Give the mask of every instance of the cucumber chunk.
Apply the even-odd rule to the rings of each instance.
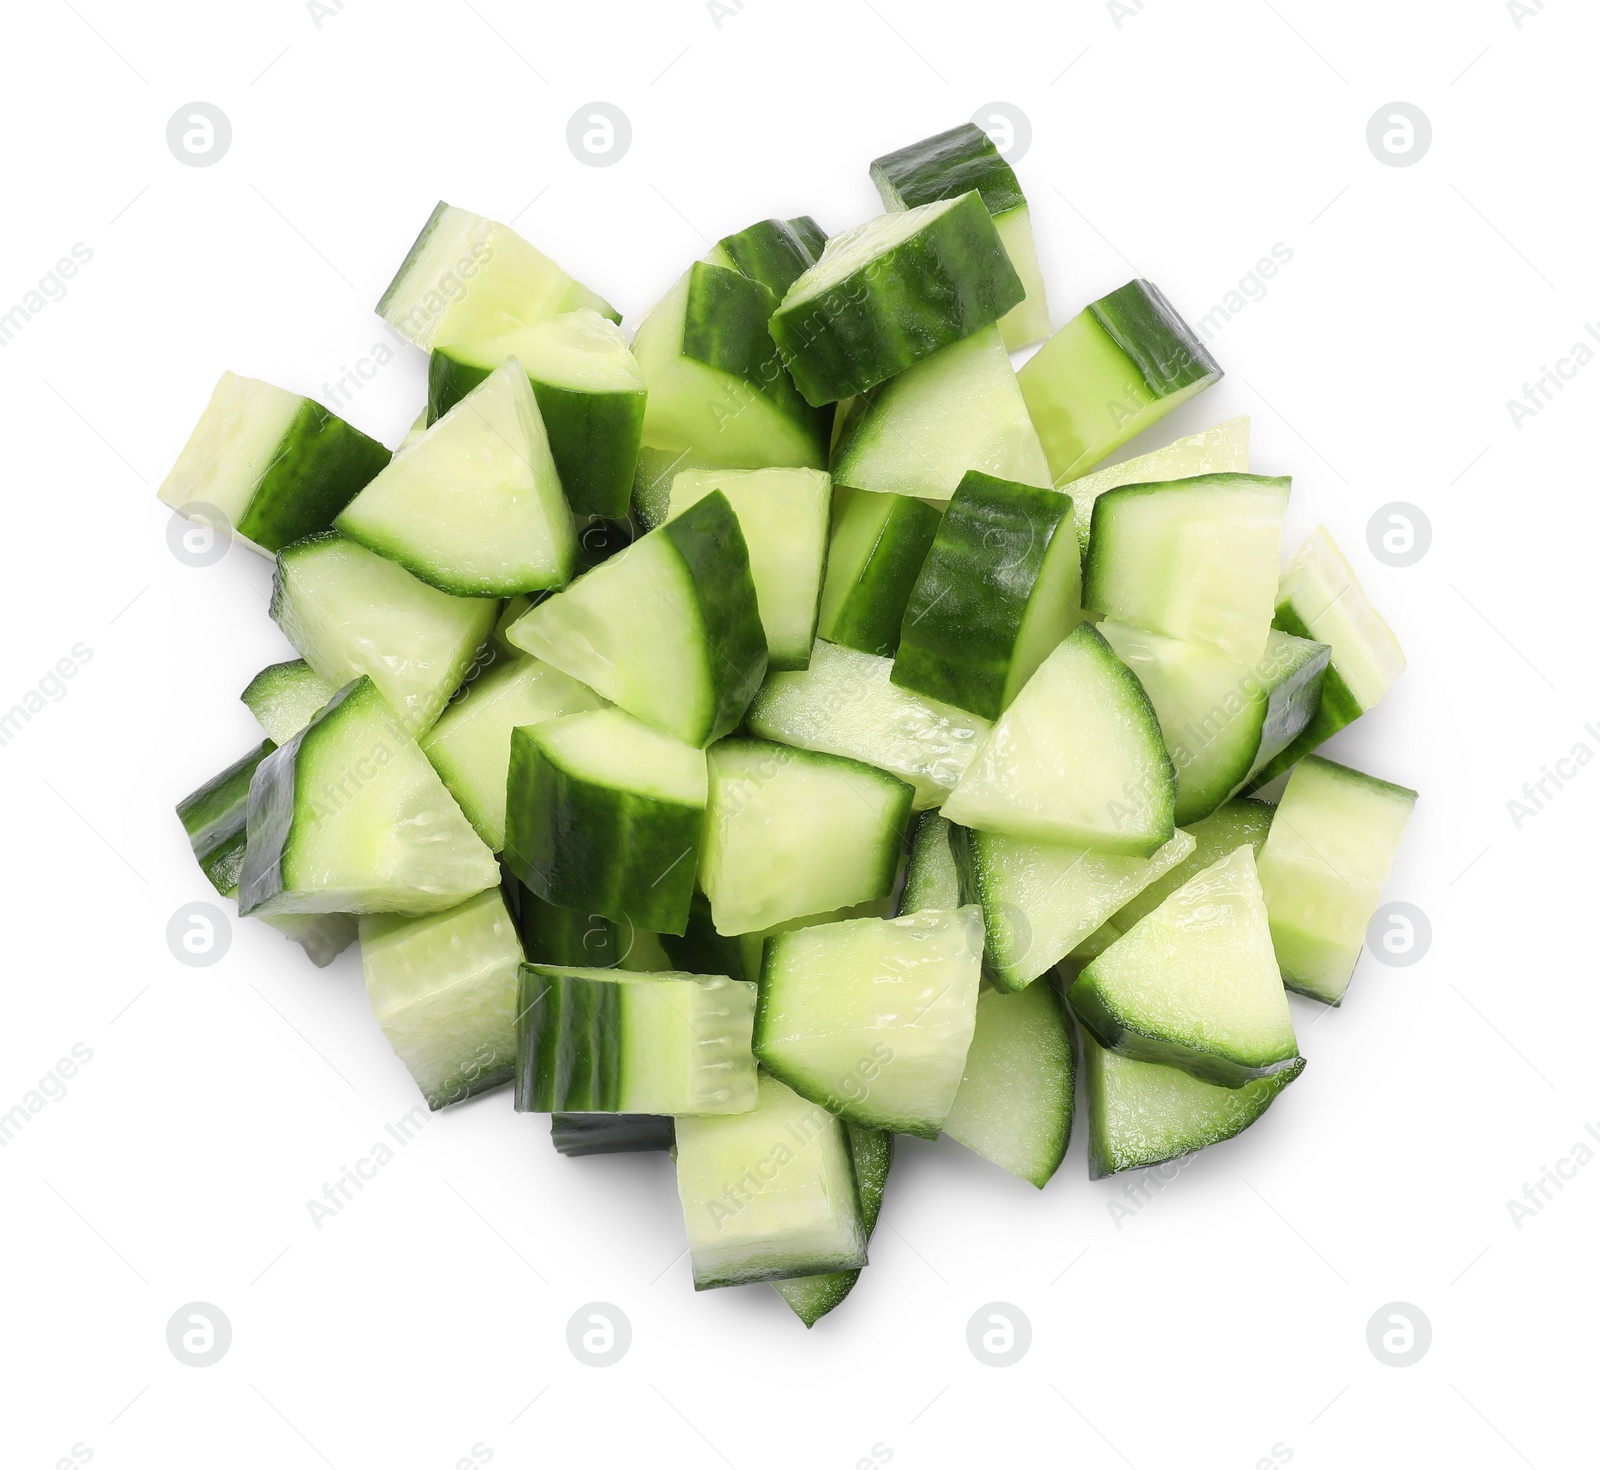
[[[977,189],[989,211],[1027,295],[1001,319],[999,325],[1008,350],[1015,351],[1047,336],[1050,328],[1044,285],[1032,236],[1027,203],[1015,174],[986,133],[970,122],[873,160],[869,171],[887,210],[907,209]]]
[[[736,270],[762,285],[780,300],[794,280],[817,261],[826,242],[826,235],[809,215],[792,220],[768,219],[721,238],[708,257],[709,263]]]
[[[672,484],[678,473],[698,469],[710,470],[733,468],[714,458],[682,449],[664,449],[641,443],[631,498],[632,516],[644,532],[657,528],[667,517]]]
[[[768,649],[768,670],[803,670],[810,661],[827,552],[832,482],[824,470],[779,467],[755,470],[689,470],[675,476],[668,507],[669,520],[718,489],[726,496],[739,522],[746,545],[759,613]]]
[[[1018,373],[1019,384],[1058,487],[1087,472],[1112,452],[1223,377],[1221,368],[1155,285],[1137,279],[1092,304],[1052,336]]]
[[[1286,986],[1332,1006],[1340,1004],[1360,954],[1366,932],[1379,905],[1398,844],[1417,799],[1417,793],[1316,756],[1307,756],[1294,768],[1261,853],[1261,883],[1266,896],[1273,945]]]
[[[682,936],[661,935],[661,943],[675,969],[696,974],[718,974],[754,983],[759,974],[759,963],[747,972],[744,961],[743,936],[723,936],[715,927],[711,903],[704,893],[696,891],[691,900],[688,923]]]
[[[1238,474],[1205,476],[1148,485],[1127,485],[1105,493],[1096,500],[1083,588],[1084,606],[1107,617],[1176,638],[1209,641],[1238,663],[1253,664],[1262,656],[1272,624],[1278,574],[1278,551],[1290,486],[1290,479]]]
[[[270,614],[313,670],[326,681],[340,687],[361,676],[369,677],[413,738],[431,727],[490,637],[499,605],[494,600],[457,598],[428,585],[397,564],[345,538],[332,534],[295,544],[279,553]]]
[[[501,365],[513,358],[520,363],[530,383],[562,489],[575,512],[621,519],[628,511],[644,417],[646,394],[644,377],[617,325],[591,310],[578,310],[490,339],[435,347],[429,362],[429,424],[443,416]]]
[[[1105,1046],[1133,1059],[1179,1067],[1203,1081],[1234,1088],[1295,1066],[1299,1059],[1289,1008],[1273,953],[1266,908],[1252,850],[1242,847],[1192,879],[1091,962],[1071,986],[1067,999],[1080,1022]]]
[[[1093,507],[1100,494],[1124,485],[1154,483],[1215,474],[1249,472],[1250,417],[1242,415],[1138,457],[1132,458],[1079,477],[1062,486],[1072,496],[1080,546],[1085,557],[1089,547]]]
[[[1199,1080],[1178,1068],[1136,1060],[1102,1048],[1090,1033],[1083,1033],[1085,1096],[1088,1113],[1090,1178],[1099,1179],[1121,1171],[1164,1163],[1234,1137],[1252,1124],[1305,1068],[1301,1058],[1282,1070],[1234,1089]]]
[[[866,1235],[844,1125],[824,1109],[805,1100],[765,1072],[759,1076],[759,1102],[753,1111],[722,1117],[682,1117],[675,1120],[677,1176],[696,1290],[859,1269],[866,1265]]]
[[[276,747],[270,738],[185,797],[175,808],[197,862],[218,893],[228,896],[236,889],[244,855],[246,816],[250,786],[256,769]]]
[[[1263,802],[1247,799],[1233,799],[1225,803],[1209,816],[1182,829],[1195,840],[1195,846],[1189,856],[1144,888],[1115,914],[1110,922],[1120,932],[1126,931],[1199,873],[1242,846],[1250,845],[1258,860],[1273,819],[1275,808]]]
[[[267,383],[225,371],[175,465],[158,490],[158,499],[180,513],[191,507],[215,507],[227,523],[216,528],[269,555],[302,538],[326,531],[352,498],[390,462],[390,451],[312,400]]]
[[[547,903],[512,875],[508,885],[516,901],[516,915],[525,958],[530,963],[570,968],[609,968],[619,966],[633,948],[634,932],[626,923],[619,925],[601,915],[568,909]]]
[[[500,882],[496,863],[371,679],[364,677],[347,684],[305,730],[263,760],[251,782],[244,863],[239,877],[240,914],[344,913],[425,915],[451,908]]]
[[[892,1160],[893,1134],[846,1122],[845,1129],[864,1230],[869,1241],[880,1212],[883,1194]],[[859,1269],[820,1276],[789,1278],[773,1282],[773,1287],[808,1328],[839,1305],[853,1288],[860,1274]]]
[[[926,910],[952,910],[960,907],[962,902],[960,873],[951,841],[952,825],[937,811],[926,811],[918,817],[912,830],[910,855],[904,884],[897,907],[898,915],[912,914]]]
[[[920,500],[901,495],[840,488],[838,513],[830,542],[818,621],[819,635],[831,642],[872,654],[893,657],[898,646],[905,609],[923,563],[940,524],[940,511]]]
[[[986,328],[907,369],[878,389],[841,442],[833,466],[839,483],[861,489],[901,493],[940,502],[947,501],[966,472],[976,469],[1001,478],[1049,488],[1052,476],[998,328]]]
[[[975,192],[878,217],[828,241],[820,260],[792,284],[770,321],[771,333],[799,390],[810,404],[824,405],[868,389],[1001,319],[1026,293],[980,195]]]
[[[318,675],[303,658],[269,665],[255,676],[239,696],[272,742],[281,745],[300,732],[337,692],[338,686]]]
[[[428,219],[377,306],[379,316],[412,344],[429,351],[437,342],[481,340],[567,312],[587,308],[618,322],[621,317],[607,302],[574,279],[508,227],[441,201]]]
[[[562,586],[571,578],[577,552],[576,537],[536,401],[523,368],[512,358],[487,376],[411,446],[400,453],[340,514],[335,525],[343,535],[398,563],[430,585],[457,596],[505,596]]]
[[[756,987],[722,977],[523,965],[517,1015],[515,1109],[525,1112],[589,1112],[691,1115],[745,1113],[757,1106],[756,1068],[750,1045]]]
[[[1396,636],[1370,602],[1326,528],[1318,527],[1290,560],[1280,577],[1274,626],[1297,637],[1314,639],[1331,647],[1330,665],[1322,682],[1320,702],[1310,721],[1294,740],[1256,773],[1251,785],[1258,789],[1291,767],[1377,703],[1406,664]]]
[[[1254,784],[1253,778],[1304,729],[1317,710],[1329,657],[1329,646],[1271,630],[1262,656],[1252,665],[1239,664],[1211,644],[1195,640],[1179,640],[1107,619],[1098,625],[1101,633],[1141,681],[1155,709],[1177,773],[1176,820],[1181,827],[1203,819],[1236,793]]]
[[[982,949],[981,910],[971,906],[947,912],[929,911],[892,920],[864,919],[797,929],[768,940],[761,975],[754,1044],[760,1064],[804,1096],[853,1123],[936,1138],[952,1106],[972,1037]]]
[[[516,930],[499,889],[490,889],[448,911],[416,918],[369,914],[360,920],[361,958],[371,1010],[394,1050],[416,1082],[432,1111],[511,1082],[515,1071],[518,969],[523,957]]]
[[[511,643],[565,672],[646,723],[693,746],[704,746],[737,727],[765,674],[767,654],[747,548],[738,519],[726,495],[716,490],[578,579],[571,587],[535,606],[507,632]]]
[[[800,929],[864,918],[884,918],[893,914],[893,905],[888,899],[876,899],[842,909],[814,914],[783,921],[765,930],[753,931],[737,937],[746,979],[758,980],[762,969],[767,942],[779,935]]]
[[[970,471],[963,477],[948,506],[908,602],[891,677],[895,684],[992,720],[999,717],[1044,660],[1082,619],[1080,555],[1073,528],[1070,497]]]
[[[1118,855],[1079,846],[1047,843],[952,827],[950,841],[960,879],[962,901],[979,903],[985,918],[985,974],[1001,991],[1021,991],[1079,948],[1135,894],[1170,871],[1192,853],[1196,840],[1180,830],[1150,858]]]
[[[752,734],[789,745],[860,760],[896,775],[913,787],[915,811],[939,805],[955,788],[991,730],[989,722],[963,711],[937,704],[891,683],[892,660],[818,641],[806,672],[770,675],[750,707],[746,721]]]
[[[674,1126],[672,1117],[639,1114],[554,1113],[551,1117],[552,1142],[557,1152],[567,1157],[575,1157],[624,1152],[653,1152],[670,1150],[674,1144]]]
[[[714,464],[750,468],[783,465],[824,468],[829,423],[797,393],[769,334],[768,323],[777,303],[773,292],[738,272],[702,262],[691,267],[641,322],[631,346],[648,386],[642,442],[658,450],[687,451]]]
[[[498,853],[505,845],[507,786],[512,730],[519,726],[534,726],[554,718],[604,707],[602,698],[567,675],[531,657],[522,656],[491,668],[466,687],[461,698],[451,704],[421,742],[423,751],[486,845]]]
[[[1072,1125],[1075,1047],[1061,995],[1054,983],[1045,983],[1011,996],[991,989],[978,996],[973,1038],[958,1091],[942,1131],[965,1147],[1041,1189],[1058,1170],[1068,1147]]]
[[[504,862],[525,886],[547,902],[652,932],[684,933],[707,802],[707,764],[704,752],[670,739],[618,710],[602,708],[511,731]]]
[[[1050,654],[998,721],[941,810],[949,820],[964,826],[1042,841],[1097,848],[1105,852],[1150,857],[1172,839],[1176,777],[1153,709],[1140,683],[1093,626],[1083,622]]]
[[[889,896],[893,889],[913,790],[894,776],[861,762],[760,740],[732,739],[717,743],[708,751],[710,783],[698,880],[709,899],[717,933],[730,937],[766,929],[787,920]]]

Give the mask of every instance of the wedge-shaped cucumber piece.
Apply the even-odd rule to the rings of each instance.
[[[1266,803],[1242,798],[1227,801],[1211,815],[1183,829],[1196,843],[1189,856],[1144,888],[1115,913],[1111,921],[1119,933],[1127,930],[1191,879],[1243,845],[1251,847],[1258,860],[1276,809]]]
[[[827,238],[825,232],[807,215],[792,220],[770,219],[762,221],[721,239],[707,257],[709,263],[736,270],[762,285],[780,300],[794,280],[819,259]]]
[[[1078,478],[1126,442],[1223,377],[1221,368],[1156,286],[1146,280],[1136,280],[1092,304],[1052,336],[1018,373],[1019,383],[1057,485]]]
[[[839,482],[856,488],[918,496],[936,502],[947,501],[969,469],[1043,488],[1052,483],[1049,468],[998,328],[986,328],[916,364],[879,388],[841,441],[833,470]]]
[[[211,526],[269,555],[298,540],[327,530],[352,498],[390,462],[390,451],[312,400],[267,383],[225,372],[175,465],[157,492],[161,502],[208,525],[219,510],[226,524]]]
[[[645,443],[640,447],[630,503],[633,518],[644,532],[659,526],[667,517],[672,484],[678,474],[697,469],[711,470],[733,468],[710,456],[683,449],[658,448]]]
[[[987,134],[969,122],[873,160],[869,171],[887,210],[907,209],[977,189],[990,213],[1027,295],[999,323],[1008,350],[1016,350],[1048,336],[1050,326],[1043,281],[1031,232],[1027,203],[1015,174]]]
[[[252,778],[239,900],[241,914],[340,913],[426,915],[450,908],[499,883],[499,867],[372,681],[361,677],[344,688],[302,733],[264,759]]]
[[[505,846],[507,786],[512,730],[520,726],[535,726],[553,718],[601,708],[605,701],[569,676],[526,655],[494,667],[469,684],[459,700],[451,704],[422,741],[422,749],[484,842],[497,853]]]
[[[707,799],[707,764],[704,752],[667,737],[618,710],[602,708],[511,731],[504,863],[528,888],[551,904],[601,916],[640,930],[681,934],[686,926]]]
[[[891,678],[894,684],[993,720],[1002,713],[1044,660],[1082,619],[1080,561],[1069,498],[1053,490],[1039,489],[971,471],[965,475],[951,500],[907,605]]]
[[[511,1082],[515,1072],[518,968],[523,956],[515,928],[499,889],[491,889],[446,912],[415,918],[369,914],[360,921],[361,956],[371,1010],[398,1057],[405,1063],[432,1111]]]
[[[876,217],[828,241],[820,260],[792,284],[771,320],[771,333],[798,388],[810,404],[828,404],[876,385],[997,321],[1024,298],[1025,291],[980,195],[974,190],[958,197]]]
[[[1272,622],[1277,583],[1277,557],[1291,480],[1250,475],[1213,475],[1156,484],[1122,486],[1096,499],[1083,592],[1084,606],[1107,617],[1176,638],[1209,641],[1238,663],[1253,664],[1263,656]]]
[[[507,632],[512,644],[567,673],[648,724],[693,746],[705,746],[739,724],[766,671],[767,653],[745,539],[727,495],[715,491],[581,577],[569,588],[535,606]]]
[[[519,362],[531,386],[561,486],[574,511],[614,518],[627,515],[643,423],[646,395],[644,377],[617,324],[588,309],[568,313],[492,338],[436,346],[429,360],[429,423],[440,418],[510,358]]]
[[[585,969],[524,965],[517,1014],[516,1110],[527,1112],[590,1112],[692,1115],[745,1113],[757,1106],[756,1069],[750,1046],[756,987],[720,976],[695,976],[678,973],[638,974],[616,969]]]
[[[1290,634],[1330,645],[1331,663],[1322,682],[1320,704],[1299,736],[1254,774],[1252,786],[1258,788],[1278,776],[1377,703],[1406,664],[1397,638],[1362,590],[1350,565],[1324,527],[1319,527],[1295,553],[1281,575],[1274,626]]]
[[[641,322],[631,347],[648,387],[642,442],[659,450],[688,451],[713,463],[750,468],[787,464],[821,469],[826,464],[829,423],[798,394],[767,329],[778,300],[771,291],[738,271],[700,262],[691,267]]]
[[[915,810],[938,806],[954,789],[991,730],[989,722],[967,712],[938,704],[891,683],[892,660],[818,641],[808,669],[801,673],[777,673],[768,678],[750,708],[746,722],[752,734],[788,745],[849,757],[890,772],[913,786]]]
[[[1202,1081],[1179,1068],[1136,1060],[1102,1048],[1090,1033],[1083,1033],[1085,1096],[1088,1113],[1090,1178],[1099,1179],[1124,1170],[1158,1165],[1234,1137],[1255,1122],[1304,1068],[1304,1059],[1297,1058],[1287,1068],[1234,1089]]]
[[[980,903],[985,917],[985,974],[1003,991],[1018,991],[1028,986],[1076,950],[1139,891],[1171,870],[1193,851],[1194,839],[1180,830],[1150,858],[1119,855],[1088,848],[1016,838],[953,827],[950,841],[960,875],[962,901]]]
[[[1240,664],[1209,642],[1172,638],[1106,619],[1098,628],[1125,664],[1138,676],[1153,704],[1177,773],[1176,821],[1183,826],[1203,819],[1238,792],[1304,729],[1316,710],[1329,656],[1328,646],[1271,629],[1263,655],[1252,664]]]
[[[827,552],[832,483],[826,471],[780,467],[745,471],[690,470],[675,476],[668,508],[669,520],[716,491],[723,492],[737,517],[746,546],[761,621],[767,645],[769,670],[805,669],[810,659]]]
[[[731,936],[767,929],[787,920],[889,896],[894,886],[913,790],[893,775],[861,762],[760,740],[732,739],[719,742],[709,750],[710,787],[699,875],[719,934]]]
[[[397,564],[343,537],[332,534],[295,544],[279,554],[270,615],[320,678],[339,687],[361,676],[368,676],[414,738],[431,727],[490,637],[499,605],[492,599],[457,598],[428,585]]]
[[[927,553],[940,524],[940,511],[923,501],[906,496],[841,488],[829,549],[818,623],[819,635],[831,642],[867,653],[892,657],[897,650],[905,609]]]
[[[912,914],[925,910],[952,910],[962,906],[961,878],[951,840],[952,826],[939,812],[927,811],[918,817],[913,828],[905,881],[897,908],[898,915]]]
[[[842,909],[804,916],[784,921],[765,930],[753,931],[738,937],[745,978],[758,981],[762,969],[767,943],[782,934],[805,928],[860,919],[879,919],[888,917],[895,911],[889,899],[875,899]]]
[[[566,1157],[576,1157],[625,1152],[664,1152],[674,1147],[674,1123],[672,1117],[639,1114],[554,1113],[551,1117],[551,1138],[556,1151]]]
[[[869,1241],[876,1224],[892,1160],[893,1134],[846,1122],[845,1129],[864,1229]],[[773,1282],[773,1287],[808,1328],[839,1305],[853,1288],[860,1274],[859,1269],[820,1276],[791,1278]]]
[[[458,596],[505,596],[562,586],[571,578],[577,551],[576,536],[532,390],[519,364],[513,358],[488,376],[410,447],[402,451],[340,514],[335,525],[343,535],[396,562],[431,585]]]
[[[716,930],[710,899],[702,892],[696,891],[692,897],[687,925],[682,936],[661,935],[661,942],[675,969],[697,974],[718,974],[754,983],[759,975],[759,962],[747,973],[744,961],[743,936],[724,936]]]
[[[844,1125],[824,1109],[799,1096],[773,1076],[760,1075],[756,1110],[732,1116],[679,1117],[675,1122],[677,1176],[696,1290],[854,1270],[866,1266],[866,1237]]]
[[[239,696],[273,743],[283,744],[304,728],[337,692],[338,686],[318,675],[303,658],[269,665],[254,677]]]
[[[1072,1128],[1075,1048],[1062,997],[1055,984],[1045,982],[1014,996],[989,989],[978,996],[974,1033],[960,1086],[942,1131],[962,1145],[1042,1189],[1064,1159]]]
[[[1199,1080],[1236,1088],[1295,1066],[1299,1058],[1287,1001],[1273,955],[1266,908],[1252,850],[1243,846],[1191,880],[1085,967],[1067,994],[1077,1019],[1104,1045],[1134,1059],[1181,1067]]]
[[[768,941],[762,966],[754,1048],[761,1065],[806,1097],[853,1123],[934,1138],[950,1112],[972,1036],[982,953],[981,910],[971,906],[951,911],[928,911],[890,920],[867,919],[796,929]]]
[[[1339,1005],[1352,977],[1368,927],[1379,905],[1398,844],[1417,799],[1417,793],[1316,756],[1307,756],[1294,769],[1260,855],[1261,884],[1266,894],[1272,941],[1285,985],[1329,1005]]]
[[[1080,546],[1085,556],[1088,552],[1094,503],[1101,494],[1124,485],[1156,483],[1206,475],[1249,472],[1249,416],[1240,416],[1141,456],[1132,458],[1079,477],[1062,485],[1072,496]]]
[[[580,284],[508,227],[441,201],[435,208],[376,308],[381,318],[413,344],[428,351],[437,343],[482,340],[564,313],[588,307],[616,322],[621,316],[597,294]]]
[[[1042,841],[1092,847],[1103,851],[1149,858],[1172,838],[1176,777],[1153,709],[1139,681],[1091,625],[1081,623],[1040,666],[998,722],[941,810],[949,820],[964,826]]]

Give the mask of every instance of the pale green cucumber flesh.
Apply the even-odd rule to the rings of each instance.
[[[239,696],[273,743],[283,744],[304,728],[337,692],[338,686],[318,675],[303,658],[268,666],[255,676]]]
[[[1196,843],[1189,856],[1144,888],[1112,916],[1111,923],[1124,932],[1157,907],[1192,878],[1241,846],[1250,846],[1259,860],[1276,808],[1263,802],[1242,798],[1226,801],[1209,816],[1184,828]]]
[[[906,605],[941,521],[938,509],[920,500],[902,495],[841,488],[828,554],[817,629],[823,639],[866,653],[892,657],[897,650]]]

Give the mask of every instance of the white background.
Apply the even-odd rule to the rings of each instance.
[[[1599,769],[1591,766],[1518,831],[1505,804],[1600,721],[1593,653],[1596,364],[1518,430],[1505,404],[1596,320],[1592,5],[1551,0],[1519,26],[1501,2],[1148,0],[1118,25],[1104,5],[751,0],[717,26],[701,2],[520,6],[508,0],[351,0],[318,27],[301,3],[46,1],[8,8],[1,112],[9,189],[0,260],[1,311],[81,241],[94,259],[0,351],[7,521],[0,707],[10,707],[79,642],[93,658],[1,752],[8,1000],[0,1037],[0,1113],[80,1043],[93,1059],[0,1150],[0,1458],[6,1465],[211,1466],[451,1468],[461,1461],[555,1465],[826,1466],[1050,1463],[1089,1467],[1309,1465],[1563,1466],[1588,1459],[1600,1166],[1584,1166],[1519,1230],[1506,1204],[1600,1121],[1592,919]],[[951,1144],[902,1143],[869,1268],[848,1304],[808,1334],[765,1288],[694,1294],[666,1158],[563,1160],[503,1093],[439,1116],[320,1231],[306,1204],[416,1104],[416,1092],[369,1017],[355,952],[321,973],[264,926],[237,922],[221,963],[185,968],[164,939],[173,912],[212,895],[192,862],[172,804],[260,737],[235,695],[259,666],[292,655],[265,613],[270,566],[239,551],[206,570],[176,560],[154,492],[223,367],[315,394],[386,339],[370,307],[438,197],[508,221],[636,318],[710,239],[768,215],[810,212],[835,231],[877,210],[867,161],[1002,99],[1027,113],[1034,140],[1021,164],[1056,323],[1135,273],[1153,277],[1193,321],[1281,241],[1294,260],[1211,341],[1230,376],[1135,448],[1247,411],[1259,470],[1295,475],[1290,541],[1326,521],[1407,646],[1411,671],[1332,753],[1423,792],[1388,892],[1430,916],[1432,951],[1410,969],[1364,960],[1342,1011],[1294,1004],[1308,1071],[1254,1131],[1199,1158],[1130,1219],[1112,1219],[1121,1182],[1087,1182],[1082,1134],[1043,1195]],[[424,398],[424,359],[407,350],[343,409],[361,429],[395,444]],[[1398,98],[1432,119],[1432,151],[1412,168],[1383,167],[1366,146],[1367,119]],[[1435,540],[1417,566],[1388,569],[1367,551],[1368,518],[1392,500],[1423,508]],[[585,167],[565,145],[568,117],[597,98],[627,112],[634,141],[614,167]],[[195,99],[227,113],[234,142],[213,167],[183,167],[165,146],[167,119]],[[596,1300],[627,1315],[634,1341],[616,1367],[582,1366],[565,1345],[568,1316]],[[198,1299],[226,1313],[234,1339],[215,1367],[185,1366],[165,1345],[173,1311]],[[973,1311],[999,1300],[1027,1315],[1033,1346],[1015,1367],[981,1365],[965,1342]],[[1389,1367],[1367,1347],[1368,1318],[1394,1300],[1420,1308],[1434,1339],[1416,1366]]]

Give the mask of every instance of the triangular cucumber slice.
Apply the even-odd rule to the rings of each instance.
[[[1140,683],[1091,624],[1077,627],[1042,664],[998,722],[941,810],[950,821],[985,831],[1150,858],[1172,838],[1176,779],[1154,710]]]
[[[1178,1068],[1136,1060],[1102,1048],[1091,1034],[1083,1033],[1085,1097],[1088,1113],[1090,1178],[1099,1179],[1123,1170],[1148,1167],[1177,1159],[1233,1137],[1254,1123],[1305,1067],[1301,1058],[1282,1070],[1239,1087],[1224,1087],[1201,1081]]]
[[[447,909],[499,883],[499,868],[421,752],[369,678],[348,684],[302,734],[264,759],[251,784],[245,857],[240,879],[240,913],[388,913],[423,915]]]
[[[1240,798],[1226,802],[1209,816],[1183,829],[1194,839],[1195,846],[1188,857],[1143,889],[1114,915],[1111,922],[1123,933],[1157,907],[1192,878],[1242,846],[1250,846],[1259,860],[1276,808],[1263,802]]]
[[[1048,487],[1051,482],[1049,468],[998,329],[989,327],[909,368],[876,391],[868,408],[841,444],[833,466],[838,483],[865,490],[892,492],[946,502],[970,469],[1031,486]]]
[[[897,907],[897,914],[912,914],[926,910],[950,910],[960,907],[962,902],[960,873],[951,841],[952,825],[939,812],[927,811],[918,817],[912,830],[911,847],[904,884]]]
[[[1053,983],[1035,985],[1015,996],[988,989],[978,997],[974,1033],[961,1084],[942,1130],[955,1141],[1042,1189],[1054,1174],[1065,1156],[1072,1126],[1075,1049],[1062,997]]]
[[[1179,1067],[1203,1081],[1234,1088],[1295,1066],[1299,1053],[1268,926],[1267,911],[1251,848],[1242,847],[1192,879],[1087,966],[1072,985],[1067,998],[1077,1018],[1106,1046],[1134,1059]]]
[[[1239,791],[1305,728],[1317,709],[1330,651],[1328,646],[1272,630],[1261,658],[1251,665],[1237,663],[1211,643],[1170,638],[1106,618],[1099,625],[1100,632],[1141,681],[1155,709],[1177,773],[1176,821],[1182,826],[1198,822]]]
[[[827,236],[809,215],[790,220],[774,219],[764,220],[719,240],[707,257],[709,263],[736,270],[765,287],[780,300],[794,280],[819,259]]]
[[[536,605],[507,632],[511,643],[560,669],[646,723],[690,745],[704,746],[737,726],[766,673],[767,653],[745,539],[727,496],[717,490],[584,575],[564,591]]]
[[[819,913],[784,921],[765,930],[755,931],[739,936],[736,941],[740,948],[742,965],[746,978],[754,980],[760,977],[767,943],[778,936],[795,930],[851,920],[888,918],[895,912],[892,903],[886,899],[875,899],[843,909]]]
[[[505,596],[562,586],[571,576],[577,552],[576,535],[532,389],[522,368],[513,358],[494,371],[412,445],[400,453],[341,513],[335,525],[344,535],[393,560],[433,586],[457,596]]]
[[[283,744],[300,732],[337,692],[338,686],[318,675],[303,658],[268,666],[255,676],[239,697],[275,744]]]
[[[368,675],[413,737],[430,728],[488,643],[499,606],[495,600],[456,598],[422,582],[396,563],[342,537],[332,534],[291,545],[279,554],[270,615],[317,675],[337,687]]]
[[[1117,855],[1087,848],[1039,842],[953,827],[951,843],[961,877],[963,901],[980,903],[985,917],[985,973],[1003,991],[1018,991],[1030,985],[1084,943],[1136,893],[1171,870],[1193,851],[1194,839],[1180,830],[1150,858]]]
[[[851,1122],[931,1138],[938,1135],[953,1103],[972,1036],[982,950],[981,912],[971,906],[953,911],[929,911],[891,920],[864,919],[792,930],[768,941],[762,970],[754,1044],[761,1065],[808,1098]]]
[[[898,647],[906,607],[941,521],[937,507],[911,496],[841,488],[837,495],[818,621],[819,635],[830,642],[871,654],[893,657]]]

